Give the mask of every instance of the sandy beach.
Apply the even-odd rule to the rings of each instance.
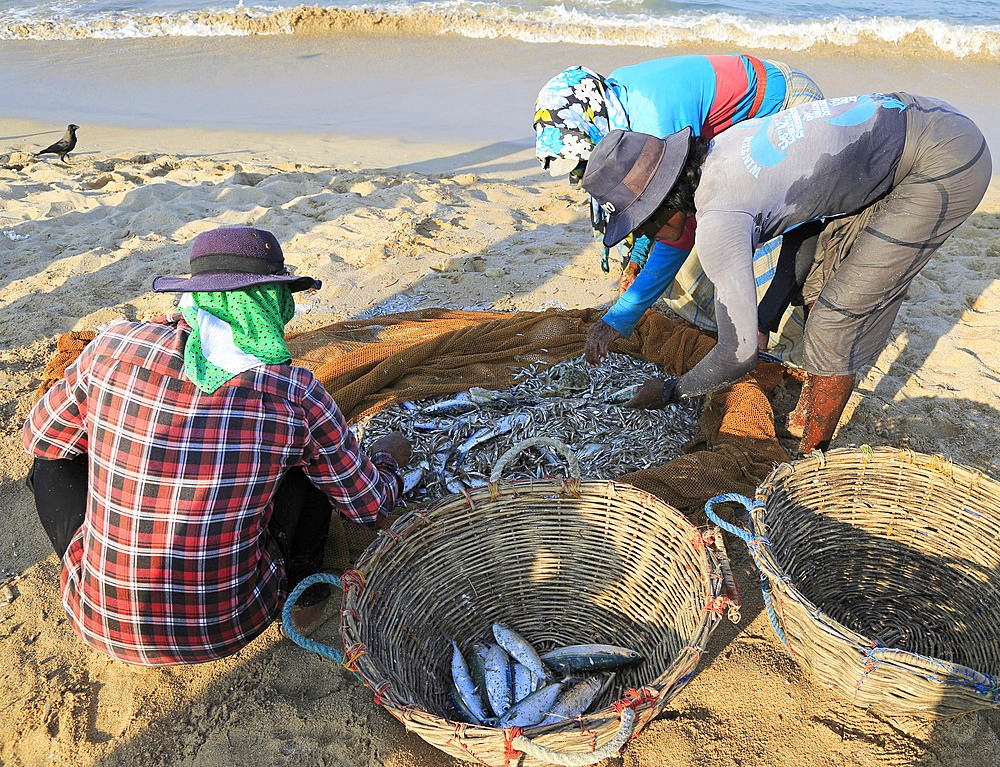
[[[73,68],[101,67],[114,58],[94,40],[73,42],[56,56],[39,41],[4,43],[13,96],[0,123],[0,530],[0,579],[11,579],[15,599],[0,610],[0,765],[104,765],[444,767],[461,764],[404,729],[350,672],[283,639],[277,624],[229,660],[189,667],[148,670],[114,661],[84,647],[67,624],[58,595],[59,564],[35,515],[19,433],[59,334],[169,312],[174,298],[149,291],[154,275],[187,273],[187,243],[200,232],[222,225],[253,225],[275,232],[294,271],[322,279],[322,290],[300,297],[293,333],[352,318],[435,306],[513,311],[602,306],[614,299],[617,274],[605,275],[585,217],[585,194],[539,172],[530,133],[531,105],[540,83],[565,66],[586,62],[600,71],[655,54],[646,49],[570,46],[516,56],[532,46],[494,41],[387,38],[346,37],[333,45],[328,37],[274,40],[271,72],[239,75],[241,41],[212,41],[224,55],[188,104],[181,86],[196,70],[190,51],[174,50],[160,77],[152,77],[156,57],[136,57],[143,69],[89,78],[87,90],[67,87]],[[942,721],[873,715],[814,682],[787,654],[766,620],[752,562],[730,545],[744,601],[743,621],[717,629],[694,677],[660,717],[608,765],[627,767],[833,767],[888,766],[993,767],[1000,764],[1000,711],[981,711]],[[946,457],[1000,479],[1000,360],[995,339],[1000,325],[1000,184],[996,176],[984,202],[914,281],[884,353],[860,381],[833,445],[898,446]],[[980,122],[996,154],[1000,153],[993,91],[983,90],[997,64],[884,59],[879,65],[819,55],[779,57],[810,72],[830,96],[905,88],[950,99]],[[338,94],[296,108],[283,103],[282,77],[307,77],[305,68],[281,68],[317,56],[308,93]],[[433,55],[470,62],[467,77],[422,99]],[[82,125],[80,143],[69,164],[25,154],[56,139],[70,120]],[[420,62],[411,80],[374,94],[380,72],[361,59]],[[797,384],[789,380],[773,393],[778,418],[793,407]],[[115,100],[137,76],[149,84],[130,110]],[[247,103],[256,82],[258,111],[273,99],[282,108],[254,123]],[[336,645],[340,637],[332,620],[315,637]],[[368,115],[354,107],[371,94],[381,104]],[[511,78],[488,76],[509,59]],[[36,70],[48,56],[51,77],[41,81]]]

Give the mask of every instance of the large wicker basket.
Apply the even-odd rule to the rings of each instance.
[[[1000,484],[971,469],[934,457],[907,451],[865,448],[839,449],[778,466],[757,491],[754,501],[733,494],[714,498],[705,506],[711,518],[745,540],[761,573],[765,602],[774,630],[791,654],[819,680],[843,693],[856,704],[886,714],[941,718],[1000,704]],[[726,501],[738,501],[750,511],[750,531],[729,525],[717,517],[711,507]]]
[[[498,481],[499,472],[513,455],[537,443],[561,447],[541,437],[516,446],[498,461],[489,486],[446,498],[425,510],[410,511],[378,537],[343,578],[344,598],[341,626],[346,663],[374,690],[376,701],[425,740],[455,757],[489,765],[590,764],[615,754],[689,681],[710,635],[728,606],[731,619],[738,619],[735,590],[718,529],[706,538],[673,507],[631,486],[607,481],[580,481],[570,452],[571,480]],[[472,643],[488,637],[493,621],[505,622],[542,652],[558,645],[601,642],[634,648],[646,657],[642,663],[621,673],[595,705],[596,713],[542,728],[500,730],[453,720],[449,703],[451,638],[467,653]]]

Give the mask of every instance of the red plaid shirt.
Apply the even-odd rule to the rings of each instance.
[[[178,315],[146,323],[117,325],[96,337],[32,410],[22,432],[26,451],[46,459],[66,458],[85,452],[89,455],[89,495],[86,519],[66,550],[61,580],[63,603],[77,633],[88,645],[127,662],[150,665],[202,662],[233,654],[262,632],[276,616],[285,586],[283,557],[267,530],[275,490],[288,468],[298,466],[329,495],[335,510],[360,523],[382,521],[394,507],[399,490],[397,465],[388,453],[377,453],[372,461],[362,452],[333,399],[307,370],[286,365],[267,365],[242,373],[212,394],[202,392],[182,373],[188,328]]]

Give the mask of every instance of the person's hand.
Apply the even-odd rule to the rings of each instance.
[[[372,444],[371,449],[372,454],[379,452],[385,452],[391,454],[399,467],[405,466],[410,460],[412,451],[409,440],[399,431],[393,431],[379,438]]]
[[[643,382],[633,397],[621,406],[621,407],[640,409],[660,409],[664,407],[663,397],[664,385],[664,380],[657,378],[650,378]]]
[[[635,280],[641,270],[640,264],[630,261],[619,279],[618,284],[619,297],[622,296]]]
[[[602,320],[599,320],[592,325],[587,334],[584,351],[587,364],[593,367],[599,366],[602,359],[607,355],[610,344],[617,339],[621,337],[620,333]]]

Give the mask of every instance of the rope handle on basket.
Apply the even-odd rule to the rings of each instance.
[[[336,649],[301,635],[295,628],[291,620],[291,613],[297,600],[306,588],[316,583],[322,582],[327,583],[339,589],[343,588],[341,579],[334,575],[326,573],[316,573],[303,579],[292,591],[287,598],[282,611],[282,626],[285,633],[292,641],[305,649],[310,650],[338,663],[343,663],[343,655]]]
[[[717,496],[709,500],[705,506],[706,515],[715,524],[743,540],[749,549],[755,564],[761,576],[761,587],[764,603],[771,625],[779,639],[794,656],[781,620],[774,605],[771,593],[770,582],[758,556],[758,546],[770,546],[770,542],[764,537],[755,535],[741,527],[729,523],[722,519],[714,512],[713,507],[721,503],[732,502],[741,504],[750,513],[756,508],[761,508],[765,505],[760,501],[753,501],[739,494],[730,493]]]
[[[516,735],[510,743],[514,748],[544,763],[569,767],[583,767],[594,764],[618,754],[632,736],[635,723],[636,714],[633,708],[625,707],[620,714],[620,725],[616,735],[603,746],[588,753],[563,753],[536,744],[524,735]]]
[[[713,510],[717,504],[732,502],[738,503],[744,506],[748,512],[752,512],[754,508],[762,508],[764,504],[758,501],[753,501],[742,495],[734,493],[729,493],[716,496],[705,503],[705,513],[711,521],[728,532],[742,539],[752,551],[760,543],[768,543],[766,539],[755,536],[750,532],[741,527],[732,524],[720,518]]]
[[[580,480],[580,472],[578,460],[572,450],[562,442],[554,438],[538,436],[526,439],[514,445],[499,457],[490,475],[489,484],[494,485],[498,483],[502,472],[515,457],[528,448],[538,445],[548,446],[560,452],[567,459],[569,476],[575,480]]]

